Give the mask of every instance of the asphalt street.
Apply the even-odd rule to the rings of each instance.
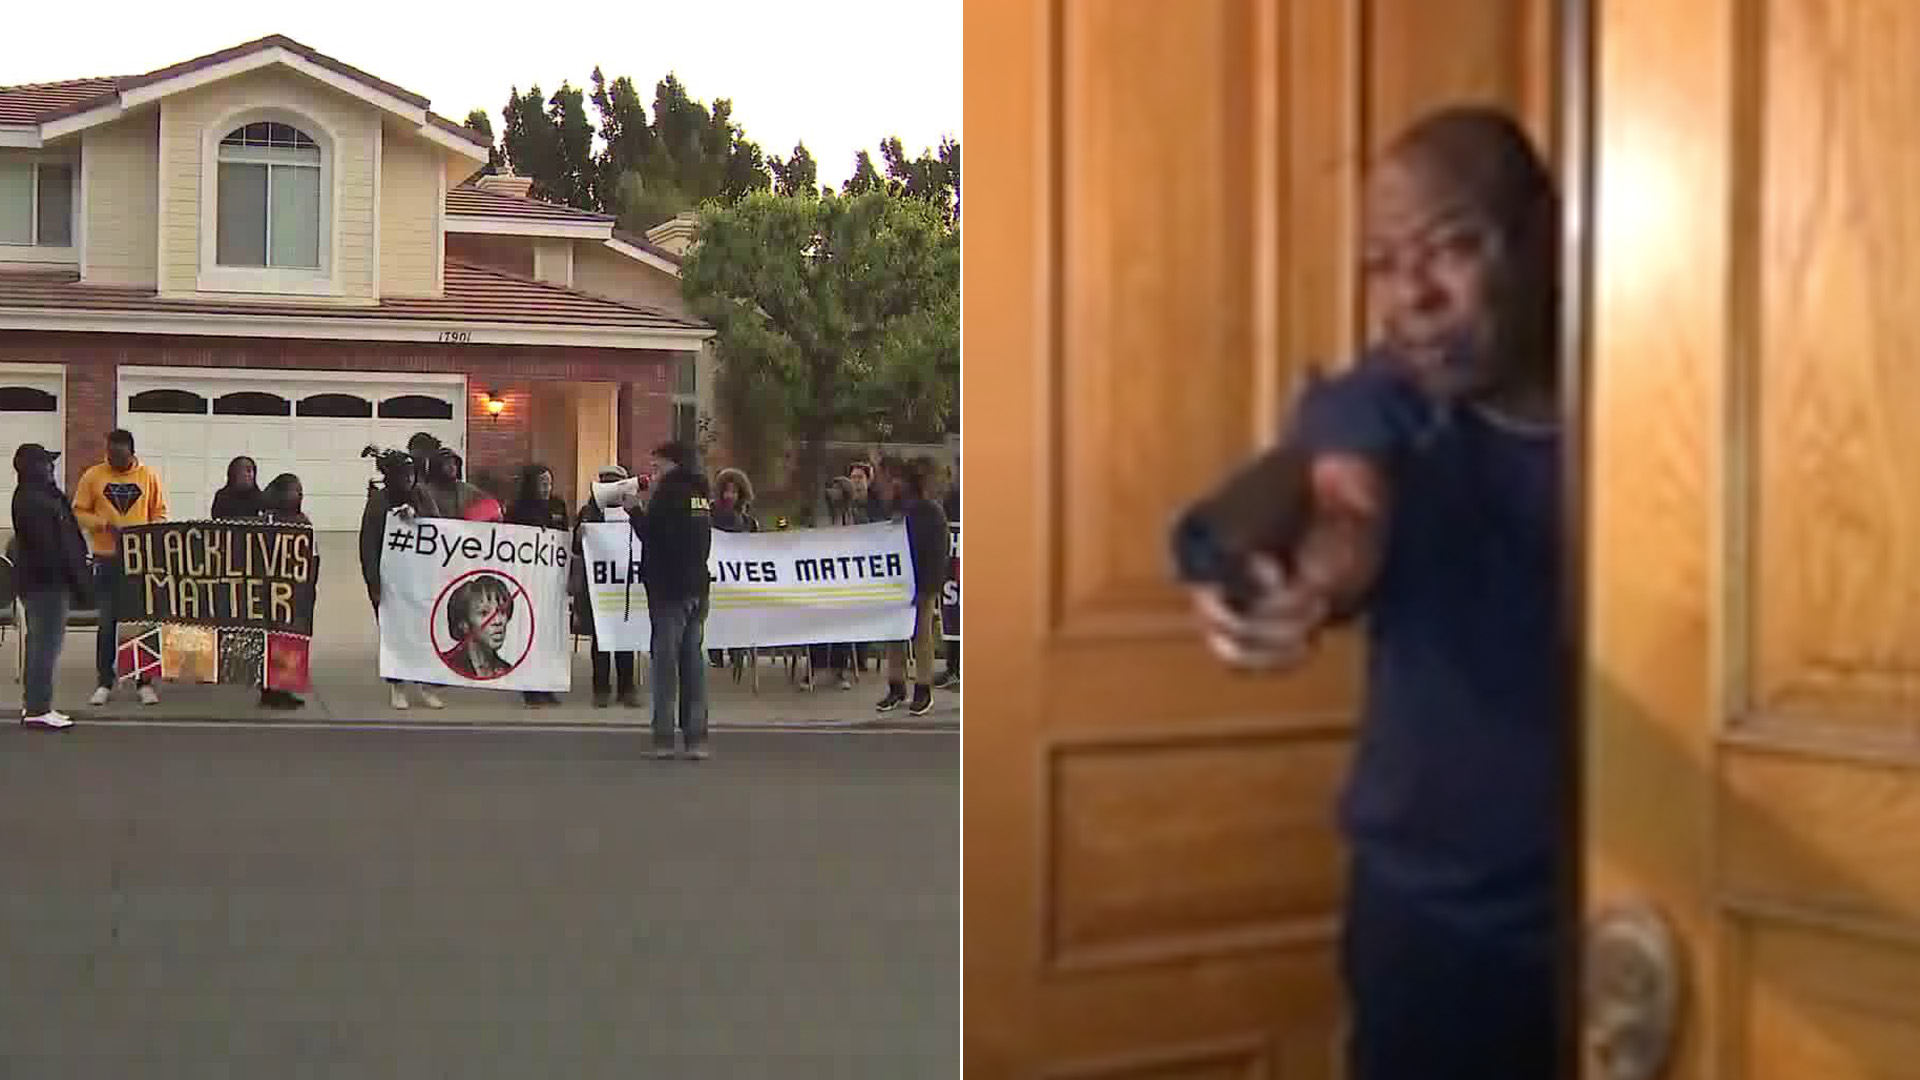
[[[0,728],[0,815],[9,849],[0,862],[0,1078],[587,1078],[927,1078],[959,1076],[958,738],[950,734],[716,734],[713,762],[648,762],[635,732],[369,730],[134,725],[77,727],[63,734]]]

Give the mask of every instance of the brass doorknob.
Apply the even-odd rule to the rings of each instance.
[[[1585,1025],[1589,1059],[1601,1080],[1655,1080],[1667,1071],[1677,1039],[1682,995],[1682,974],[1679,948],[1669,922],[1650,905],[1635,901],[1610,905],[1595,913],[1588,929],[1585,954]]]

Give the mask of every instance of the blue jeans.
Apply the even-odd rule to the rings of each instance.
[[[707,739],[708,704],[707,695],[707,666],[704,654],[704,628],[710,607],[709,595],[655,604],[649,597],[653,691],[652,733],[656,749],[671,749],[674,745],[676,709],[679,726],[689,749],[703,746]]]
[[[117,608],[119,585],[123,575],[119,557],[96,557],[94,567],[94,580],[99,616],[96,644],[96,686],[110,689],[117,683],[116,658],[119,643],[117,634],[118,622]],[[138,685],[147,687],[153,680],[149,674],[138,679]]]
[[[27,619],[23,681],[23,716],[41,716],[52,708],[54,675],[64,642],[70,599],[65,587],[24,592],[19,598]]]

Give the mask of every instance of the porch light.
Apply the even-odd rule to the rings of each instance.
[[[489,390],[485,395],[484,407],[490,417],[496,418],[505,410],[506,402]]]

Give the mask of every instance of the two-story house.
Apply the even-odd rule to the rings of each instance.
[[[205,512],[234,455],[255,457],[265,478],[286,470],[303,477],[309,512],[323,530],[356,525],[370,475],[362,447],[398,444],[423,429],[462,451],[471,473],[545,461],[574,499],[603,462],[642,463],[650,446],[693,423],[697,358],[711,333],[678,300],[676,256],[644,238],[615,233],[611,219],[525,199],[524,181],[493,176],[468,184],[486,164],[489,148],[415,94],[277,35],[141,75],[0,88],[0,444],[37,441],[64,452],[67,482],[102,455],[108,429],[131,429],[144,460],[160,469],[177,517]],[[0,477],[0,501],[10,496],[11,475]]]

